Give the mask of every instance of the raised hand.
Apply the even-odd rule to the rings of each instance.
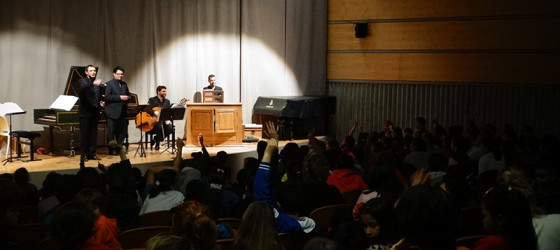
[[[263,131],[270,139],[274,139],[278,140],[278,129],[274,124],[272,121],[268,121],[265,125],[266,125],[264,131]]]

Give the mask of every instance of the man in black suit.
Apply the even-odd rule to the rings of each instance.
[[[128,100],[131,98],[129,90],[126,83],[122,80],[124,75],[124,68],[118,66],[113,69],[113,76],[114,78],[106,83],[105,96],[105,110],[107,121],[107,125],[108,141],[116,140],[119,145],[122,145],[127,134],[127,126],[126,113]],[[109,154],[117,154],[117,150],[110,148],[109,150]]]
[[[92,65],[88,65],[85,69],[86,77],[79,80],[78,83],[78,92],[80,103],[78,111],[80,130],[81,149],[80,166],[81,168],[85,167],[84,162],[88,160],[100,160],[96,155],[96,148],[98,120],[100,112],[100,107],[105,104],[101,100],[101,91],[100,86],[102,86],[102,79],[96,79],[97,70],[96,67]]]
[[[208,76],[208,79],[209,85],[203,88],[203,90],[210,90],[217,91],[221,91],[224,89],[214,84],[216,84],[216,79],[215,75],[212,74]]]
[[[154,128],[152,129],[156,134],[154,141],[156,150],[159,150],[159,143],[166,137],[173,132],[173,127],[170,120],[165,121],[161,121],[155,124]],[[152,97],[148,100],[148,104],[153,105],[162,109],[165,108],[171,108],[171,103],[166,97],[166,86],[158,86],[156,90],[157,94],[156,96]],[[159,111],[151,111],[147,112],[152,115],[159,115]]]

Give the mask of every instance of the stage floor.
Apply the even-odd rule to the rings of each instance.
[[[32,183],[40,187],[42,181],[48,172],[54,171],[66,174],[73,174],[79,170],[79,163],[80,157],[79,150],[73,158],[66,155],[40,155],[34,154],[34,159],[42,159],[38,161],[25,162],[29,159],[29,152],[22,155],[23,158],[19,159],[0,165],[0,174],[7,173],[12,173],[19,168],[23,167],[27,169],[30,173]],[[131,144],[128,150],[127,156],[130,160],[133,166],[140,168],[144,173],[150,166],[161,165],[171,165],[176,153],[172,154],[168,151],[163,152],[166,147],[163,143],[159,151],[146,149],[146,157],[141,157],[137,154],[138,144]],[[235,173],[241,168],[245,157],[257,157],[256,149],[257,143],[244,143],[236,145],[224,145],[207,147],[209,154],[213,156],[220,151],[224,151],[228,153],[228,164],[233,168],[231,172]],[[109,155],[106,147],[97,149],[97,156],[102,159],[98,161],[88,161],[85,163],[86,167],[97,167],[99,162],[107,166],[120,160],[119,155]],[[201,147],[191,145],[183,146],[182,159],[190,159],[193,152],[201,152]],[[300,145],[305,145],[308,140],[294,140],[292,141],[279,141],[279,148],[283,148],[288,142],[294,142]],[[2,161],[6,157],[2,155]]]

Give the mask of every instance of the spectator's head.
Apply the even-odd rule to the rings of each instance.
[[[365,235],[376,243],[379,244],[391,244],[397,242],[401,237],[398,231],[398,225],[396,224],[397,218],[392,201],[381,198],[374,198],[370,200],[360,208],[360,215],[359,219],[362,224]]]
[[[491,189],[487,192],[483,198],[482,204],[483,224],[485,230],[488,234],[499,235],[504,237],[512,249],[537,249],[537,242],[532,222],[530,207],[523,194],[515,188],[509,187],[500,187],[502,186]]]
[[[397,215],[399,219],[399,225],[406,241],[412,244],[417,245],[422,249],[454,249],[456,225],[456,210],[449,196],[445,191],[438,187],[433,187],[427,184],[420,184],[410,188],[403,193],[396,207]]]
[[[215,248],[217,233],[217,228],[215,223],[207,214],[208,211],[206,206],[196,201],[186,201],[171,210],[174,213],[172,230],[173,234],[187,238],[193,244],[194,249],[211,250]]]
[[[123,193],[136,192],[136,183],[133,172],[131,167],[125,164],[120,162],[118,163],[114,163],[108,168],[107,173],[107,183],[110,192],[115,193]]]
[[[76,175],[80,182],[82,188],[94,188],[102,192],[105,192],[105,188],[103,180],[101,176],[97,171],[95,168],[87,167],[88,168],[83,168],[78,171]]]
[[[352,169],[354,165],[354,161],[352,157],[348,155],[344,154],[345,155],[339,155],[338,159],[337,160],[336,169]]]
[[[292,215],[299,215],[301,209],[304,205],[305,199],[303,195],[301,183],[296,183],[286,182],[279,185],[275,192],[275,197],[279,207],[281,211],[287,214]]]
[[[22,183],[28,183],[29,181],[29,173],[26,168],[21,167],[14,172],[14,181],[19,184]]]
[[[61,249],[80,249],[80,247],[86,243],[94,231],[94,225],[95,217],[93,212],[88,205],[77,201],[72,201],[60,206],[54,213],[51,226],[52,230],[52,236],[60,243]]]
[[[20,213],[18,207],[21,203],[20,191],[16,184],[12,181],[4,178],[0,178],[0,230],[12,227],[16,225],[19,219]]]
[[[69,201],[73,199],[77,192],[79,191],[81,183],[80,182],[76,175],[65,174],[67,175],[62,175],[58,180],[56,186],[55,195],[58,200],[59,200],[60,204],[62,204]]]
[[[421,117],[416,117],[415,120],[415,128],[418,129],[424,129],[426,126],[426,122],[425,118]]]
[[[277,240],[277,232],[275,226],[275,222],[274,213],[271,206],[267,203],[262,201],[255,201],[250,204],[244,214],[236,236],[235,237],[233,245],[233,249],[282,249]]]
[[[315,154],[308,158],[307,160],[304,167],[306,174],[309,178],[323,182],[327,183],[326,182],[327,179],[330,174],[329,171],[329,163],[326,158],[326,157],[320,154]]]
[[[202,200],[206,193],[206,188],[203,182],[199,180],[192,180],[186,185],[185,190],[185,200],[199,201],[203,201]]]
[[[175,187],[177,172],[171,169],[166,169],[159,172],[155,175],[155,180],[154,185],[150,191],[149,198],[148,196],[149,199],[153,198],[157,196],[162,192],[173,190]]]
[[[190,241],[184,237],[180,236],[174,235],[159,234],[150,238],[146,243],[146,250],[192,250],[193,247]]]
[[[307,242],[304,247],[303,250],[342,250],[342,248],[333,240],[326,238],[319,237],[315,237]]]
[[[103,212],[104,206],[104,196],[99,190],[92,188],[87,188],[80,190],[76,195],[74,199],[75,200],[83,203],[88,205],[93,212],[98,215]]]

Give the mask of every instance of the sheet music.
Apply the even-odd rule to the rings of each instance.
[[[1,116],[5,116],[6,114],[25,113],[25,112],[20,106],[13,102],[8,102],[4,103],[0,103],[0,114]]]
[[[69,111],[73,108],[74,104],[77,102],[78,98],[78,97],[70,95],[60,95],[51,105],[49,108],[52,109],[62,110]]]

